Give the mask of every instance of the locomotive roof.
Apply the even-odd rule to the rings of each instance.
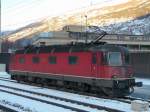
[[[19,54],[26,54],[39,53],[43,53],[58,52],[79,52],[83,51],[81,52],[86,51],[123,51],[121,50],[127,51],[127,49],[121,46],[112,45],[104,44],[76,44],[74,45],[59,45],[43,46],[39,47],[33,46],[29,46],[21,50],[18,50],[14,53]]]

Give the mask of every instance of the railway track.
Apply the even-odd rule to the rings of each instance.
[[[11,87],[4,85],[0,85],[0,87],[2,87],[10,89],[17,91],[20,91],[32,94],[41,96],[49,98],[53,98],[54,99],[63,101],[68,102],[75,104],[82,105],[88,107],[94,108],[100,110],[105,110],[111,112],[123,112],[116,109],[110,109],[110,108],[97,105],[95,105],[83,102],[73,100],[69,99],[56,96],[52,95],[42,94],[44,93],[39,93],[27,90],[17,88],[13,87]],[[115,100],[126,103],[131,104],[131,101],[134,100],[142,100],[138,98],[139,99],[127,97],[124,99],[112,98],[110,99]],[[100,98],[108,99],[110,98],[102,97]],[[4,81],[9,81],[9,80],[4,79]],[[10,80],[11,83],[12,82],[17,83],[15,82]],[[149,102],[150,104],[150,101],[148,101]]]
[[[92,96],[100,98],[109,99],[117,100],[120,101],[128,103],[130,103],[130,101],[135,100],[139,100],[146,101],[150,103],[150,100],[145,100],[141,98],[132,97],[128,96],[120,99],[121,98],[117,99],[119,98],[113,98],[102,96],[98,96],[94,94],[87,93],[83,92],[78,92],[78,94]],[[11,80],[8,78],[6,78],[0,77],[0,80],[11,82],[15,83],[19,83],[15,80]],[[63,90],[65,89],[62,90],[62,88],[61,91],[65,91],[65,92],[68,91],[66,92],[76,93],[76,91],[68,90]],[[31,85],[35,86],[35,85],[34,84],[30,84],[22,82],[18,82],[21,84],[25,84],[29,85],[33,86]],[[60,90],[60,89],[58,89],[54,87],[48,87],[49,89],[53,89]],[[41,86],[42,85],[38,86],[40,85],[36,85],[36,86],[41,87]]]
[[[40,99],[33,97],[21,94],[14,92],[2,89],[0,89],[1,92],[3,92],[11,94],[18,96],[19,96],[33,100],[37,101],[48,104],[60,107],[67,109],[69,109],[73,111],[80,112],[90,112],[82,109],[81,109],[69,106],[68,106],[58,103],[53,102]]]
[[[9,107],[5,106],[1,104],[0,105],[0,110],[1,108],[0,112],[19,112]]]
[[[124,98],[126,99],[115,99],[118,101],[131,104],[131,101],[138,100],[145,101],[149,103],[149,109],[150,107],[150,100],[146,100],[139,98],[126,97]]]
[[[11,82],[18,83],[16,80],[12,80],[8,78],[6,78],[0,77],[0,80],[5,81]]]
[[[11,94],[12,94],[23,97],[38,101],[49,104],[61,107],[75,111],[80,112],[91,112],[86,110],[88,109],[82,110],[84,109],[77,108],[75,107],[82,106],[88,108],[100,110],[105,110],[111,112],[124,112],[116,109],[113,109],[106,107],[95,105],[83,102],[73,100],[60,97],[48,95],[40,93],[38,93],[31,91],[20,89],[12,87],[4,86],[5,85],[0,85],[0,91],[5,92]],[[17,92],[8,91],[7,89],[16,90],[14,91],[19,91],[27,93],[34,95],[37,95],[41,97],[41,96],[47,98],[53,99],[58,101],[58,100],[62,103],[58,103],[45,100],[39,99],[35,97],[30,97],[32,96],[20,94]],[[75,106],[69,107],[71,106],[64,105],[64,102],[70,103],[74,105]],[[1,89],[4,88],[6,89]]]

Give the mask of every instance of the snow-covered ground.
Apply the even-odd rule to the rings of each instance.
[[[9,74],[6,72],[0,72],[0,77],[6,78],[10,78],[10,74]]]
[[[90,107],[84,106],[77,104],[64,101],[55,99],[53,98],[49,98],[42,96],[37,95],[29,93],[28,93],[17,91],[14,92],[16,93],[31,97],[32,97],[46,101],[48,101],[53,102],[58,104],[62,104],[66,106],[73,107],[74,108],[75,107],[83,110],[87,110],[91,112],[99,112],[99,110],[95,109]],[[4,90],[8,91],[7,90],[11,92],[13,92],[15,91],[14,90],[6,88],[0,87],[0,89]],[[20,104],[25,104],[23,103],[27,101],[24,100],[25,101]],[[34,102],[38,103],[38,102],[33,100]],[[34,110],[38,110],[40,109],[36,109]],[[32,100],[30,101],[31,103],[32,101]],[[28,106],[29,108],[29,103]],[[16,97],[18,97],[17,95]],[[25,97],[24,99],[26,99]],[[40,101],[39,103],[41,103]],[[104,112],[103,110],[102,112]]]
[[[45,94],[52,95],[56,96],[70,99],[78,101],[80,101],[92,104],[99,105],[107,107],[110,107],[114,109],[119,109],[123,111],[126,110],[129,112],[131,112],[131,105],[126,103],[123,103],[118,101],[105,99],[99,98],[88,96],[81,95],[65,92],[60,91],[56,90],[48,89],[39,87],[31,86],[23,84],[14,83],[12,82],[0,81],[1,86],[2,85],[5,85],[13,87],[22,88],[26,90],[32,91]],[[4,95],[4,98],[1,94],[0,100],[3,100],[12,101],[8,98],[10,97],[5,97]],[[32,107],[34,105],[27,105]],[[14,99],[17,100],[17,98]]]
[[[14,106],[18,107],[19,108],[15,110],[19,110],[19,112],[22,112],[20,111],[24,112],[28,110],[29,111],[30,109],[30,112],[73,112],[70,110],[59,107],[47,104],[45,103],[44,105],[43,103],[32,100],[18,96],[9,94],[8,93],[0,92],[0,104],[7,105],[5,106],[12,107],[14,109],[15,109]],[[18,109],[21,108],[23,109]]]
[[[143,82],[143,85],[150,85],[150,79],[138,78],[136,78],[137,83],[138,82],[142,81],[140,82]]]
[[[75,101],[80,101],[92,104],[99,105],[112,108],[115,109],[117,109],[128,112],[132,112],[131,107],[131,105],[127,103],[120,102],[118,101],[105,99],[99,98],[88,96],[80,95],[66,92],[50,89],[39,87],[31,86],[23,84],[16,83],[3,81],[0,80],[0,84],[18,88],[22,88],[26,90],[32,91],[49,95],[55,95],[53,96],[63,97],[68,99],[77,100]],[[40,110],[46,109],[47,110],[49,111],[43,111],[46,112],[51,112],[51,110],[53,110],[52,112],[59,112],[64,111],[62,112],[72,111],[70,110],[66,110],[66,111],[59,107],[57,110],[57,107],[51,105],[45,104],[38,102],[23,98],[14,95],[10,95],[6,93],[0,92],[0,103],[4,102],[2,101],[7,101],[13,104],[14,103],[19,105],[19,104],[28,109],[35,110],[32,112],[44,112]],[[149,84],[150,86],[150,80],[146,79],[142,79],[136,78],[136,81],[142,81],[144,85],[147,84],[147,85]],[[10,77],[10,75],[6,73],[0,73],[1,77],[0,75],[1,78],[2,76],[6,78]],[[39,105],[41,106],[38,106]]]

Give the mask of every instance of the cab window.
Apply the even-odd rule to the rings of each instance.
[[[121,66],[122,65],[122,61],[121,54],[120,52],[109,52],[108,55],[108,59],[109,65],[114,66]]]

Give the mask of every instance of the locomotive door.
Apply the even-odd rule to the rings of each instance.
[[[98,63],[97,65],[98,62],[97,53],[93,53],[95,54],[92,54],[92,62],[91,69],[92,75],[93,77],[97,77],[98,75]]]

